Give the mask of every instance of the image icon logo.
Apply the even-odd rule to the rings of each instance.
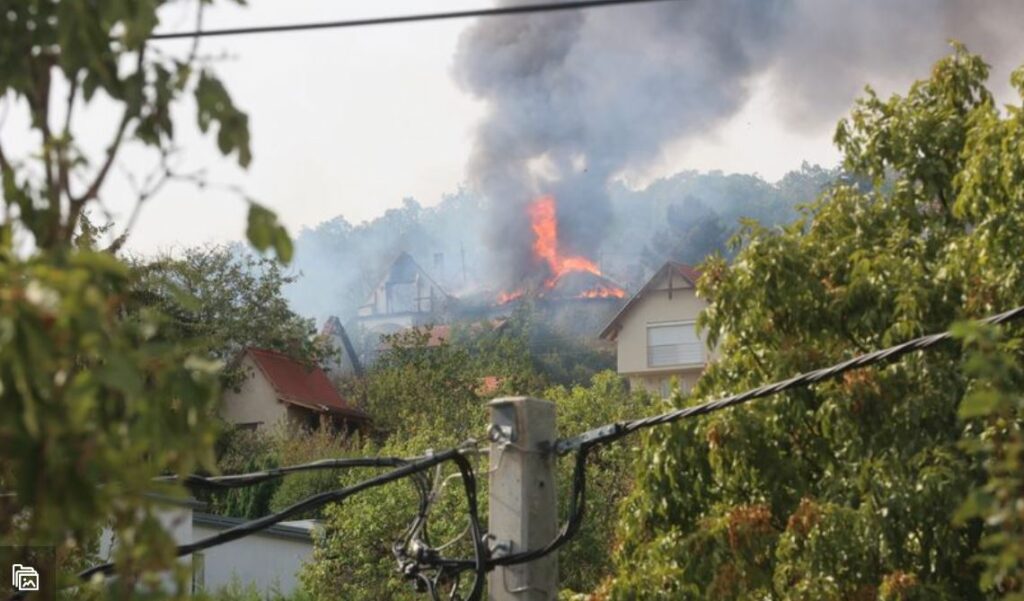
[[[12,569],[12,586],[20,592],[31,591],[39,591],[39,575],[34,567],[17,564],[13,564]]]

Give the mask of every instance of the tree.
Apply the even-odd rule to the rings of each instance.
[[[314,599],[342,598],[356,600],[397,599],[413,601],[421,596],[397,574],[390,544],[409,526],[417,508],[417,495],[408,481],[402,481],[372,490],[325,509],[325,528],[317,541],[313,560],[305,565],[302,580]],[[615,507],[629,489],[633,464],[631,449],[621,448],[594,453],[588,471],[588,518],[575,539],[560,552],[561,585],[566,595],[593,588],[607,572],[614,543]],[[590,386],[552,387],[538,395],[555,402],[560,436],[574,434],[593,427],[651,411],[651,399],[644,393],[629,393],[624,381],[612,372],[597,373]],[[421,455],[427,448],[446,449],[465,442],[466,434],[453,435],[454,431],[479,435],[486,430],[487,421],[482,409],[468,422],[433,421],[430,428],[409,429],[378,444],[370,442],[361,449],[353,449],[353,454],[408,457]],[[465,541],[466,509],[458,480],[449,480],[430,514],[428,529],[433,544],[457,541],[444,554],[453,557],[471,557],[472,550]],[[567,515],[573,461],[564,459],[558,466],[560,516]],[[481,516],[486,516],[488,492],[485,456],[476,467]],[[349,473],[336,480],[336,487],[368,477],[365,473]],[[457,414],[437,407],[438,415],[449,416]],[[450,474],[444,472],[439,482],[444,482]]]
[[[280,263],[272,259],[252,255],[244,249],[225,246],[188,248],[178,256],[168,255],[152,260],[140,260],[136,266],[142,277],[137,296],[139,304],[156,308],[169,317],[183,336],[202,340],[208,357],[226,365],[220,377],[225,386],[235,386],[246,377],[238,365],[239,356],[246,348],[255,347],[277,350],[309,364],[321,365],[332,350],[318,339],[313,321],[302,318],[291,310],[282,294],[282,288],[298,279],[283,272]]]
[[[91,224],[85,216],[100,206],[120,151],[131,141],[150,151],[160,166],[140,182],[136,213],[170,180],[196,176],[175,172],[173,165],[175,126],[171,111],[189,94],[195,99],[199,130],[216,133],[217,147],[244,167],[250,160],[248,118],[236,106],[208,63],[198,60],[195,45],[186,57],[177,58],[151,47],[148,41],[167,2],[62,0],[6,3],[0,21],[0,99],[13,116],[20,112],[36,145],[17,157],[0,144],[3,215],[0,227],[0,487],[5,493],[0,509],[0,539],[12,546],[50,545],[57,548],[61,584],[72,584],[101,525],[109,524],[119,539],[133,542],[119,546],[115,558],[121,576],[113,586],[119,597],[131,597],[139,584],[158,590],[161,580],[143,575],[175,564],[170,539],[156,517],[151,492],[182,495],[180,487],[153,485],[153,475],[188,472],[200,465],[212,466],[213,425],[205,417],[218,399],[217,364],[204,355],[204,341],[181,336],[167,316],[152,306],[136,310],[126,303],[139,283],[139,274],[113,254],[127,240],[134,217],[101,249],[103,224]],[[103,154],[92,157],[76,138],[77,119],[86,105],[102,104],[118,112]],[[273,213],[250,201],[248,237],[257,250],[273,250],[285,261],[292,245]]]
[[[624,524],[615,580],[606,589],[612,599],[1020,599],[1022,594],[1021,520],[1021,328],[1007,327],[1002,338],[961,332],[970,352],[951,345],[908,357],[888,366],[850,372],[843,378],[649,433],[635,493],[623,507]],[[778,231],[747,221],[736,242],[741,249],[732,264],[717,258],[705,264],[699,290],[710,303],[700,322],[723,356],[700,381],[694,398],[710,398],[783,378],[875,348],[1024,303],[1024,223],[1024,113],[1015,105],[1002,114],[984,85],[989,70],[982,60],[959,47],[905,94],[883,100],[870,90],[838,128],[835,139],[853,179],[871,181],[870,187],[843,184],[826,190],[794,223]],[[1023,69],[1012,76],[1015,87],[1024,96]]]
[[[720,217],[697,198],[687,197],[682,203],[670,205],[667,209],[666,216],[667,227],[657,232],[644,250],[644,261],[648,268],[657,271],[668,259],[693,265],[703,261],[706,256],[725,250],[728,234]]]

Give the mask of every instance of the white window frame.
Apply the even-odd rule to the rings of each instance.
[[[646,365],[650,369],[697,366],[701,366],[705,364],[707,359],[706,350],[697,330],[696,325],[696,320],[677,320],[679,321],[655,322],[646,323],[645,334]],[[652,329],[667,327],[672,327],[675,326],[692,326],[694,335],[697,339],[697,350],[699,357],[694,361],[690,361],[663,363],[654,361],[652,355],[652,346],[650,343],[650,334]],[[672,346],[681,346],[679,345],[654,345],[663,347]]]

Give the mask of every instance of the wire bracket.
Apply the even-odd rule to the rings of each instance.
[[[563,456],[579,449],[585,445],[590,445],[608,439],[617,437],[624,431],[625,427],[622,423],[617,422],[590,430],[573,437],[559,440],[555,443],[554,448],[556,455]]]

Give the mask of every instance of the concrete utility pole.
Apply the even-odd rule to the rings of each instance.
[[[495,556],[541,548],[557,535],[557,517],[554,444],[556,440],[555,405],[549,401],[524,397],[497,398],[491,402],[489,520],[490,544]],[[489,601],[553,601],[557,598],[558,584],[557,555],[554,553],[525,564],[497,568],[488,576]]]

